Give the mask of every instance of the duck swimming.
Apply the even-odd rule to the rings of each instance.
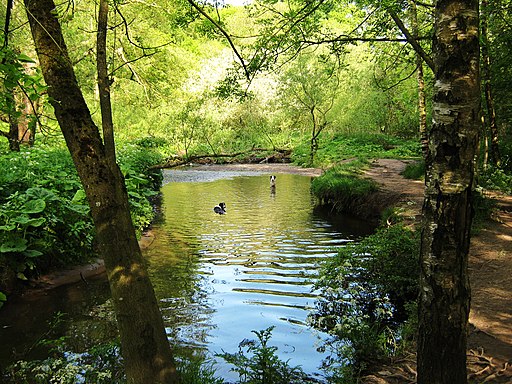
[[[223,201],[213,208],[213,209],[215,213],[221,214],[225,214],[226,212],[226,205]]]

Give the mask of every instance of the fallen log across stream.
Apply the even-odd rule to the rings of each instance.
[[[289,163],[290,161],[291,150],[287,149],[276,149],[252,148],[250,150],[227,154],[219,154],[215,153],[211,154],[194,155],[186,156],[174,156],[170,157],[163,163],[150,167],[153,169],[162,169],[171,168],[194,163],[199,163],[203,164],[210,163],[216,163],[215,159],[236,159],[236,162],[245,163],[251,163],[255,164],[262,163]]]

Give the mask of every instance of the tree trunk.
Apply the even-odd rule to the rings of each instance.
[[[95,225],[100,252],[104,259],[121,339],[121,346],[128,383],[174,383],[179,382],[157,301],[138,245],[130,215],[126,190],[121,172],[117,166],[113,167],[109,164],[99,132],[93,121],[77,82],[55,12],[55,6],[52,0],[24,0],[36,49],[52,105],[86,193]]]
[[[482,73],[484,88],[488,120],[490,136],[490,159],[494,166],[501,166],[501,156],[499,146],[499,135],[496,120],[496,114],[494,106],[494,100],[492,92],[490,69],[491,66],[489,53],[488,26],[489,5],[487,0],[482,0],[481,24],[482,46]]]
[[[105,145],[105,149],[108,160],[112,165],[116,163],[115,145],[110,93],[110,82],[107,71],[107,58],[106,43],[107,31],[108,9],[108,4],[107,0],[100,0],[98,15],[97,50],[97,63],[98,85],[100,105],[102,121],[103,135]]]
[[[480,111],[479,66],[479,47],[478,0],[437,0],[435,8],[434,57],[436,82],[434,90],[433,123],[429,137],[429,153],[427,160],[425,199],[423,207],[419,311],[418,358],[418,384],[456,383],[467,383],[466,362],[467,328],[470,303],[470,290],[467,266],[473,212],[472,208],[475,159],[477,153]]]
[[[423,155],[423,158],[426,159],[428,152],[428,136],[426,119],[427,119],[424,75],[423,66],[423,60],[420,54],[416,52],[417,81],[418,83],[418,102],[419,124],[420,142]],[[410,8],[410,12],[412,36],[414,39],[418,40],[419,35],[419,31],[417,17],[417,8],[415,0],[408,0]]]

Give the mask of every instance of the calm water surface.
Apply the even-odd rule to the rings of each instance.
[[[306,320],[309,312],[314,308],[317,294],[312,288],[312,281],[318,272],[318,263],[335,252],[335,248],[369,233],[371,229],[367,224],[344,217],[334,218],[313,209],[314,201],[310,193],[311,177],[279,173],[275,190],[270,189],[269,174],[245,171],[227,172],[198,171],[192,170],[165,171],[165,184],[162,189],[162,217],[152,229],[156,241],[145,251],[153,284],[161,306],[169,338],[174,346],[196,352],[207,352],[211,355],[224,352],[236,353],[241,340],[257,338],[252,332],[275,326],[270,344],[279,348],[280,357],[293,366],[300,365],[308,373],[316,373],[326,352],[321,352],[323,335],[307,327]],[[28,356],[19,355],[38,339],[67,335],[77,351],[92,344],[109,340],[114,333],[112,321],[96,316],[110,295],[104,278],[89,279],[89,284],[80,283],[55,289],[8,304],[2,309],[0,333],[0,367],[15,358],[43,358],[47,352],[35,350]],[[238,377],[229,371],[231,367],[219,359],[216,366],[217,375],[235,381]],[[50,333],[48,324],[58,311],[66,313],[63,322]],[[226,202],[228,214],[216,215],[212,208],[220,202]]]
[[[279,348],[280,357],[294,366],[299,364],[308,373],[318,372],[318,368],[325,355],[321,351],[323,336],[306,325],[307,315],[314,307],[317,294],[312,287],[312,282],[318,271],[318,263],[335,252],[336,248],[372,230],[363,223],[343,218],[337,222],[313,210],[314,200],[310,193],[311,177],[289,174],[278,174],[275,191],[269,187],[269,174],[245,173],[208,174],[203,171],[166,171],[166,184],[163,188],[163,221],[154,227],[155,241],[146,253],[157,295],[161,300],[165,320],[170,339],[181,346],[206,350],[213,354],[225,351],[232,353],[238,351],[238,345],[244,338],[255,339],[252,330],[262,330],[274,325],[271,343]],[[228,379],[237,379],[228,372],[230,367],[220,360],[216,366],[220,375]],[[228,212],[224,215],[214,214],[213,207],[220,202],[226,202]]]

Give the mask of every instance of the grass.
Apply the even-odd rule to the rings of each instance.
[[[313,180],[311,188],[313,193],[320,201],[324,205],[331,205],[338,211],[350,211],[350,207],[355,203],[363,199],[377,190],[377,184],[371,180],[358,177],[363,169],[367,167],[367,161],[355,160],[350,162],[338,165],[328,170],[321,176]]]

